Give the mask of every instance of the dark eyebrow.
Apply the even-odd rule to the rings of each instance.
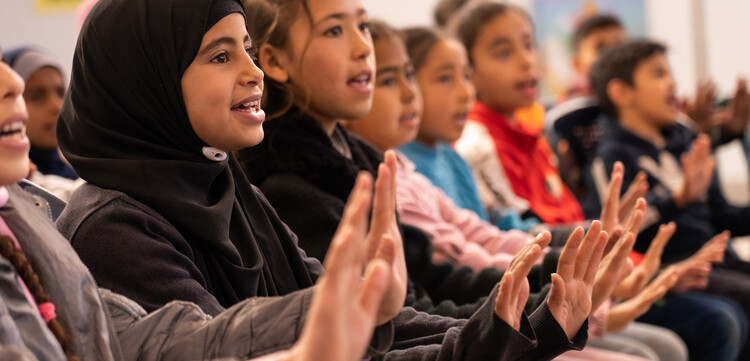
[[[376,69],[376,73],[378,76],[383,74],[384,73],[398,72],[401,68],[397,66],[393,66],[389,67],[381,68]]]
[[[510,39],[509,39],[505,37],[495,38],[490,44],[491,49],[492,48],[503,45],[509,44],[511,43]]]
[[[213,51],[217,48],[223,45],[234,45],[236,42],[234,38],[230,37],[221,37],[210,42],[206,47],[199,51],[199,55],[203,55],[209,53]],[[250,38],[249,35],[245,35],[243,42],[250,42]]]
[[[452,64],[445,64],[441,66],[436,70],[439,71],[452,70],[456,67]]]
[[[346,13],[334,13],[325,17],[318,22],[322,22],[327,20],[330,19],[343,19],[347,17],[349,15]],[[358,17],[362,16],[366,14],[366,10],[364,8],[360,8],[357,12],[356,17]]]

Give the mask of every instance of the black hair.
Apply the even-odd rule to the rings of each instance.
[[[385,22],[380,20],[374,19],[369,19],[369,29],[371,37],[374,42],[380,39],[401,38],[401,37],[398,31]]]
[[[49,295],[43,286],[39,277],[21,249],[16,246],[14,241],[9,237],[4,235],[0,235],[0,255],[10,262],[28,289],[37,305],[41,305],[47,303],[51,303]],[[68,361],[80,361],[80,359],[72,354],[70,345],[71,341],[69,335],[63,326],[54,317],[47,321],[47,326],[62,347]]]
[[[590,75],[590,83],[599,99],[599,106],[607,113],[613,116],[617,116],[617,108],[608,96],[607,91],[608,84],[614,79],[618,79],[631,86],[634,86],[634,74],[637,67],[645,60],[657,54],[665,54],[667,50],[666,46],[660,43],[654,41],[643,39],[639,39],[607,49],[593,66]]]
[[[472,55],[472,51],[480,32],[486,25],[497,17],[512,11],[522,15],[533,26],[530,16],[521,8],[511,4],[489,1],[475,1],[469,3],[461,8],[457,15],[452,18],[449,23],[448,29],[456,35],[458,39],[465,47],[467,51],[469,62],[473,62]]]
[[[607,28],[625,28],[621,22],[615,15],[603,14],[601,15],[596,15],[588,18],[576,29],[573,38],[573,50],[577,51],[582,41],[591,34],[596,31]]]
[[[447,26],[451,20],[459,11],[463,6],[470,2],[475,0],[440,0],[436,6],[433,14],[435,23],[437,26],[443,28]]]
[[[435,44],[445,39],[453,39],[452,35],[438,28],[424,27],[413,27],[401,30],[409,57],[412,61],[414,65],[414,69],[418,71],[423,66],[427,60],[428,54]]]

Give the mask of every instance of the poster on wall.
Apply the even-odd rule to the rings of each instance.
[[[83,0],[35,0],[35,7],[38,12],[46,13],[53,12],[70,12],[75,11],[78,6]]]
[[[534,0],[534,12],[536,36],[541,62],[541,76],[545,80],[541,95],[545,98],[554,100],[564,94],[572,84],[580,80],[581,75],[576,74],[572,67],[573,37],[574,31],[584,20],[593,15],[600,14],[609,14],[617,16],[624,25],[631,38],[646,36],[644,0]]]

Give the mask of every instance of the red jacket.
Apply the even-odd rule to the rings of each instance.
[[[512,126],[507,118],[477,100],[470,113],[469,119],[484,126],[492,139],[497,155],[508,178],[516,194],[529,202],[532,211],[538,215],[547,224],[571,223],[583,221],[584,217],[578,201],[572,193],[565,185],[559,175],[554,157],[547,143],[541,135],[541,127],[533,126],[534,122],[519,122]]]

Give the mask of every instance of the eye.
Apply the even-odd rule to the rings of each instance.
[[[370,31],[370,22],[364,22],[359,25],[359,27],[360,31],[364,33],[369,33]]]
[[[535,46],[533,42],[528,42],[525,44],[525,48],[528,50],[534,50],[535,48]]]
[[[494,57],[500,59],[505,59],[509,58],[511,54],[511,50],[506,48],[505,49],[501,49],[495,52]]]
[[[341,26],[337,26],[330,28],[324,32],[324,35],[330,37],[336,37],[342,34],[343,30],[342,30]]]
[[[224,52],[222,52],[211,59],[211,62],[216,63],[224,63],[228,62],[228,54]]]
[[[34,92],[27,94],[25,97],[25,101],[31,103],[42,103],[44,99],[44,97],[42,93],[38,92]]]
[[[407,69],[406,73],[405,74],[406,79],[407,79],[410,81],[414,81],[416,78],[416,72],[413,70],[415,69]]]
[[[258,53],[257,48],[253,47],[246,47],[245,50],[247,54],[253,61],[257,63],[258,59]]]
[[[450,83],[453,81],[453,77],[450,75],[443,75],[438,78],[438,82],[443,83],[445,84]]]
[[[382,78],[378,84],[379,86],[390,87],[395,85],[396,83],[396,78],[392,76],[390,76]]]

